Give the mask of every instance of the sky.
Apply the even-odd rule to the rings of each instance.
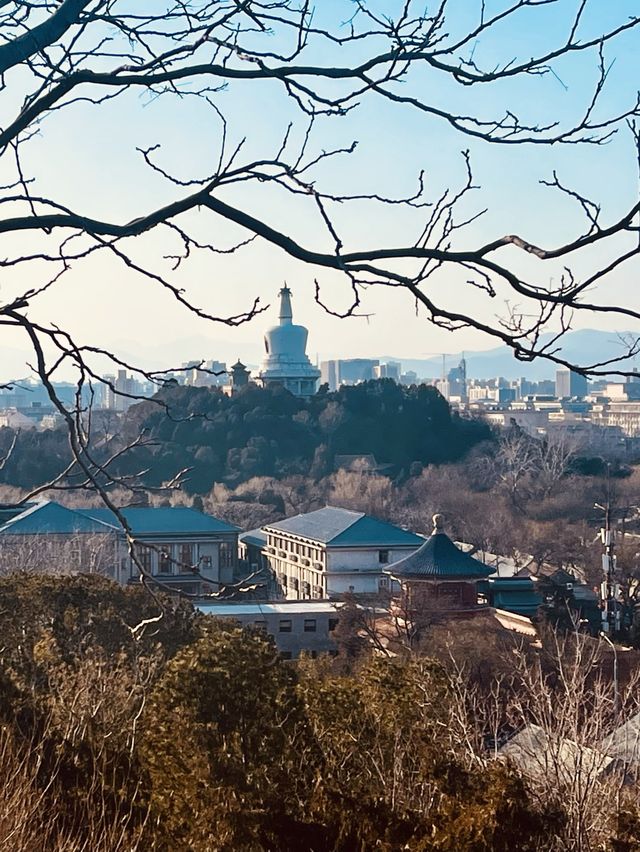
[[[297,262],[260,240],[230,255],[199,254],[170,277],[199,308],[224,317],[248,310],[257,295],[270,310],[237,329],[193,317],[156,284],[143,280],[104,252],[82,262],[32,305],[31,316],[69,328],[78,341],[111,348],[148,366],[167,367],[198,357],[229,361],[258,354],[264,329],[277,318],[277,293],[285,280],[293,290],[295,320],[309,327],[309,353],[312,358],[376,356],[384,352],[415,359],[443,352],[495,347],[496,341],[466,329],[454,334],[435,328],[407,295],[394,288],[371,287],[362,295],[361,316],[343,320],[330,316],[313,300],[317,277],[323,300],[336,312],[348,308],[350,295],[343,279]],[[605,222],[613,221],[638,199],[637,166],[630,133],[620,133],[605,146],[496,146],[462,137],[441,121],[368,95],[357,109],[343,118],[320,119],[309,144],[312,152],[359,143],[354,153],[323,164],[314,175],[320,188],[337,193],[376,192],[394,197],[412,193],[421,169],[425,170],[428,198],[436,199],[446,187],[461,186],[465,177],[462,150],[468,147],[478,190],[461,206],[466,216],[487,208],[487,212],[457,237],[456,245],[473,247],[510,232],[547,246],[560,244],[579,234],[584,222],[574,204],[538,183],[556,171],[564,183],[599,200]],[[38,191],[89,215],[123,222],[183,194],[145,166],[137,149],[161,143],[157,162],[186,180],[213,172],[222,133],[219,119],[203,101],[188,96],[155,98],[132,92],[98,106],[80,102],[51,115],[24,149],[23,166]],[[482,87],[463,87],[421,71],[411,75],[401,91],[426,97],[436,105],[489,117],[513,108],[527,122],[570,121],[588,102],[598,72],[594,53],[559,59],[551,73]],[[277,83],[235,83],[212,97],[226,118],[229,148],[244,138],[243,156],[248,159],[275,152],[289,121],[294,121],[291,140],[300,142],[306,128]],[[551,4],[525,9],[511,22],[473,45],[473,59],[486,67],[516,57],[521,59],[559,43],[579,0],[557,0]],[[337,205],[334,214],[347,249],[411,243],[421,231],[425,212],[367,203]],[[309,246],[328,247],[326,231],[305,198],[301,204],[261,183],[225,195]],[[635,100],[640,68],[640,33],[626,33],[607,50],[606,61],[612,63],[600,110],[604,114],[628,108]],[[462,307],[490,320],[504,308],[504,293],[492,304],[453,273],[443,273],[428,285],[431,294],[451,307]],[[589,0],[583,24],[584,37],[623,21],[637,11],[637,0]],[[180,221],[201,238],[226,248],[248,234],[213,216],[192,213]],[[160,230],[129,246],[133,256],[170,275],[170,264],[161,258],[177,248],[168,232]],[[15,377],[24,359],[24,341],[11,332],[5,336],[0,380]],[[480,1],[450,0],[450,32],[461,31],[478,20]],[[0,286],[2,299],[18,286],[43,282],[48,271],[35,263],[15,276],[5,270]],[[48,236],[0,236],[0,256],[43,250]],[[638,266],[610,281],[605,298],[633,300]],[[317,22],[346,20],[354,6],[341,0],[318,3]],[[14,72],[0,98],[5,114],[14,112],[23,91],[21,72]],[[544,282],[561,271],[517,259],[532,280]],[[335,64],[350,60],[345,50],[329,55],[325,49],[307,60]],[[575,265],[579,274],[608,255],[593,253]],[[608,318],[597,326],[614,330],[640,330]],[[487,14],[505,7],[503,0],[486,0]],[[593,327],[594,317],[584,317],[575,327]],[[386,12],[397,4],[379,3]]]

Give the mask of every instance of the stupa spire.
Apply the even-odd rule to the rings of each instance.
[[[286,284],[279,292],[280,300],[280,310],[279,317],[280,325],[288,325],[292,323],[291,291]]]

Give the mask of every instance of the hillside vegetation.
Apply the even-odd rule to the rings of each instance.
[[[132,474],[145,469],[143,483],[153,487],[172,479],[179,470],[191,468],[184,487],[191,493],[206,494],[217,481],[234,486],[255,476],[282,477],[299,474],[318,479],[332,471],[337,454],[374,454],[379,463],[389,465],[391,474],[408,473],[413,463],[422,465],[455,461],[492,434],[487,426],[477,421],[463,419],[451,412],[448,404],[435,388],[428,386],[402,387],[387,379],[344,388],[334,393],[321,393],[307,400],[296,398],[282,388],[249,386],[230,398],[217,389],[168,386],[153,400],[134,405],[120,422],[107,424],[96,415],[93,441],[98,457],[107,458],[143,433],[146,443],[125,454],[113,469],[120,474]],[[43,484],[61,471],[71,459],[64,429],[53,432],[28,432],[20,434],[16,449],[0,472],[1,482],[26,489]],[[14,434],[8,429],[0,430],[0,452],[8,450]]]

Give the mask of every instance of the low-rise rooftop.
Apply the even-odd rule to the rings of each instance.
[[[389,523],[363,513],[336,507],[327,506],[321,509],[265,525],[264,530],[287,533],[334,547],[357,547],[362,546],[388,548],[393,547],[417,547],[424,541],[422,537]]]

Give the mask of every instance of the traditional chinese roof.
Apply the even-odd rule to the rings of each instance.
[[[600,749],[608,755],[623,761],[628,764],[640,764],[640,713],[633,716],[615,730],[601,742]]]
[[[500,750],[500,757],[509,759],[524,773],[533,777],[547,777],[551,774],[560,783],[572,783],[578,773],[589,773],[588,777],[600,776],[614,766],[614,757],[597,748],[592,748],[557,735],[550,734],[538,725],[529,724],[513,736]]]
[[[444,532],[441,515],[434,515],[434,532],[415,552],[388,567],[385,572],[400,580],[408,579],[483,579],[494,573],[494,568],[486,565],[463,551]]]
[[[417,547],[424,541],[422,537],[391,524],[362,513],[335,507],[328,506],[318,510],[266,525],[263,529],[287,533],[334,547],[356,547],[360,546],[386,548],[401,547]]]
[[[65,507],[53,501],[46,500],[27,504],[16,512],[10,512],[5,509],[2,519],[6,521],[0,525],[0,535],[54,535],[99,534],[112,533],[116,531],[112,523],[95,518],[91,518],[80,512]]]
[[[133,508],[119,509],[129,525],[134,536],[155,535],[191,535],[217,533],[238,533],[238,528],[228,523],[189,507],[145,507]],[[119,526],[118,518],[107,508],[88,508],[77,510],[87,516],[99,521]]]

